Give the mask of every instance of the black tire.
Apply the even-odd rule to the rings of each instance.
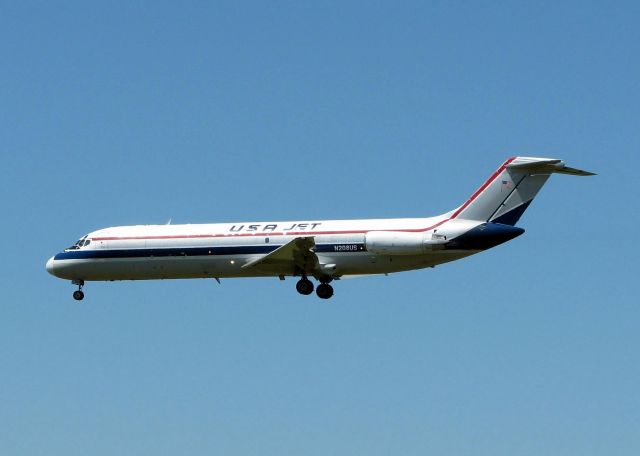
[[[73,298],[78,301],[79,301],[83,300],[84,296],[84,293],[80,290],[76,290],[73,294]]]
[[[324,283],[325,284],[321,284],[317,287],[316,292],[317,296],[322,299],[328,299],[332,297],[334,293],[333,287],[331,285]]]
[[[296,289],[299,293],[303,295],[307,295],[311,294],[314,290],[314,286],[312,282],[310,280],[306,279],[300,279],[296,284]]]

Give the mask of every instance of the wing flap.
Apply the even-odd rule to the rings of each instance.
[[[313,236],[307,237],[298,237],[279,247],[266,255],[251,260],[242,266],[242,268],[249,268],[265,266],[271,266],[277,264],[291,264],[306,272],[317,267],[318,262],[317,257],[312,249],[315,247],[315,241]],[[313,267],[309,268],[312,263]]]

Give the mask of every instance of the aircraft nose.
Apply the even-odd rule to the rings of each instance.
[[[46,263],[46,268],[47,272],[53,275],[54,275],[54,257],[51,257]]]

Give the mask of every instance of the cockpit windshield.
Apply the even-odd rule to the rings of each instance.
[[[75,250],[79,249],[84,246],[87,246],[90,242],[90,240],[85,238],[88,236],[84,236],[73,245],[65,250]]]

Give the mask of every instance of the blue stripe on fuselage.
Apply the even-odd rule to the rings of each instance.
[[[210,247],[156,248],[108,249],[99,249],[95,250],[89,249],[71,250],[62,252],[55,255],[54,260],[89,259],[137,258],[164,257],[218,256],[261,254],[267,254],[282,246],[279,245],[261,245],[257,246],[222,246]],[[344,245],[342,244],[320,244],[315,246],[315,251],[321,253],[325,252],[340,253],[344,252],[336,250],[336,245]],[[352,243],[358,246],[357,252],[362,252],[366,251],[365,245],[361,243]]]

